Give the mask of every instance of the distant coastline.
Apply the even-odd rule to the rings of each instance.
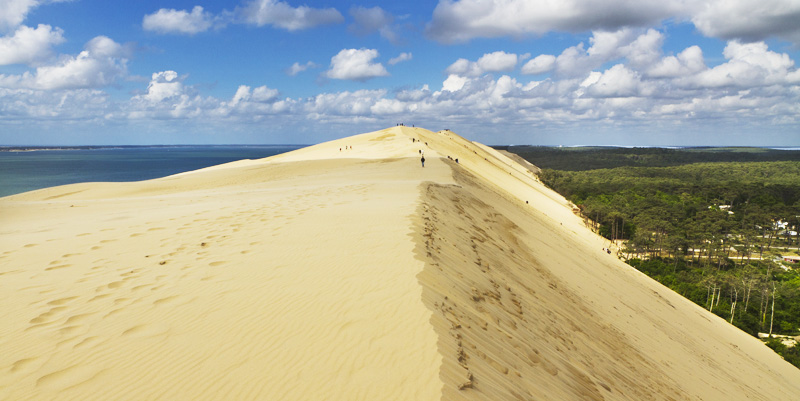
[[[0,145],[0,152],[24,152],[47,151],[93,150],[133,149],[162,149],[177,148],[181,149],[192,148],[267,148],[304,147],[309,145],[275,144],[259,144],[241,145],[232,144],[228,145],[96,145],[74,146],[6,146]]]
[[[82,182],[118,182],[147,180],[185,172],[244,159],[258,159],[302,148],[303,145],[134,145],[114,145],[108,146],[90,145],[88,146],[0,146],[0,197],[50,187]]]

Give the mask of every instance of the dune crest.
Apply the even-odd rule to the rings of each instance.
[[[447,131],[433,132],[419,128],[397,127],[328,142],[265,159],[241,161],[154,180],[132,183],[89,183],[50,188],[0,199],[0,301],[5,306],[0,312],[0,399],[275,399],[410,400],[501,399],[628,400],[797,399],[800,395],[800,372],[756,340],[601,251],[603,241],[585,228],[564,198],[542,186],[528,167],[497,151]]]

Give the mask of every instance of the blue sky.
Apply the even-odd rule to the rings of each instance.
[[[575,0],[559,2],[540,0],[490,0],[374,2],[268,0],[200,1],[0,0],[0,145],[314,143],[405,123],[435,130],[447,128],[473,140],[490,144],[595,145],[731,145],[800,146],[800,22],[799,0]]]

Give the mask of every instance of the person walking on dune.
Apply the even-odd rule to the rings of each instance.
[[[425,160],[424,156],[424,154],[421,158],[421,162],[423,169],[424,167]]]

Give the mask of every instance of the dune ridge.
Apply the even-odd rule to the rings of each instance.
[[[568,202],[539,183],[530,168],[499,152],[446,131],[433,132],[419,128],[396,127],[328,142],[265,159],[241,161],[144,182],[75,184],[0,198],[0,312],[0,399],[382,399],[541,399],[634,400],[795,399],[800,397],[800,372],[756,340],[601,251],[606,244],[585,227]],[[426,166],[420,167],[419,151],[425,152]]]

